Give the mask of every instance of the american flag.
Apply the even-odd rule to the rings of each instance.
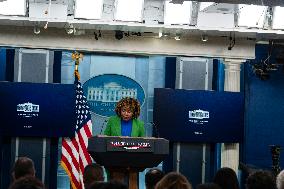
[[[76,89],[76,129],[74,138],[62,138],[62,153],[61,164],[64,169],[67,173],[71,182],[72,189],[84,189],[83,178],[84,167],[89,164],[92,163],[92,159],[90,155],[87,150],[88,142],[88,138],[92,137],[92,128],[91,117],[87,103],[86,97],[84,96],[82,87],[80,82],[78,78],[76,77],[74,82]]]

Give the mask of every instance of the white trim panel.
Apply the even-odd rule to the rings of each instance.
[[[236,44],[232,50],[228,50],[228,46],[229,42],[227,38],[217,37],[219,38],[211,38],[206,42],[201,42],[200,37],[189,38],[178,41],[171,39],[162,39],[150,37],[125,37],[121,40],[116,40],[113,35],[109,36],[103,35],[100,39],[96,41],[93,35],[87,35],[73,36],[67,35],[63,30],[52,30],[51,28],[47,31],[43,32],[39,35],[35,35],[32,28],[27,28],[17,27],[16,29],[12,27],[7,27],[1,28],[0,26],[0,46],[4,46],[34,48],[61,49],[72,50],[81,50],[101,52],[123,53],[134,54],[158,54],[162,55],[185,56],[216,57],[230,58],[253,59],[255,58],[255,43],[256,42],[244,39],[236,40]]]

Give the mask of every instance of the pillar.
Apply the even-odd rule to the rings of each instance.
[[[241,64],[246,60],[240,59],[226,59],[224,60],[225,68],[225,74],[224,91],[236,92],[240,92],[240,73],[241,69],[240,68]],[[231,168],[237,172],[239,164],[239,144],[237,143],[222,143],[221,148],[221,167],[229,167]]]

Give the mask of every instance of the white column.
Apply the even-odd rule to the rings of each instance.
[[[243,62],[245,62],[245,60],[241,59],[226,59],[224,60],[225,68],[225,76],[224,91],[239,92],[240,92],[240,67]],[[229,167],[236,171],[237,173],[239,162],[239,144],[237,143],[222,143],[221,152],[221,167]]]

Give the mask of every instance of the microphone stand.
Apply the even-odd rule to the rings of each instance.
[[[159,134],[158,129],[155,123],[154,122],[150,122],[153,128],[154,133],[155,135],[154,136],[158,138],[159,138]]]
[[[108,120],[107,119],[103,121],[100,132],[99,131],[99,135],[102,135],[102,133],[104,129],[106,124],[107,124]]]

